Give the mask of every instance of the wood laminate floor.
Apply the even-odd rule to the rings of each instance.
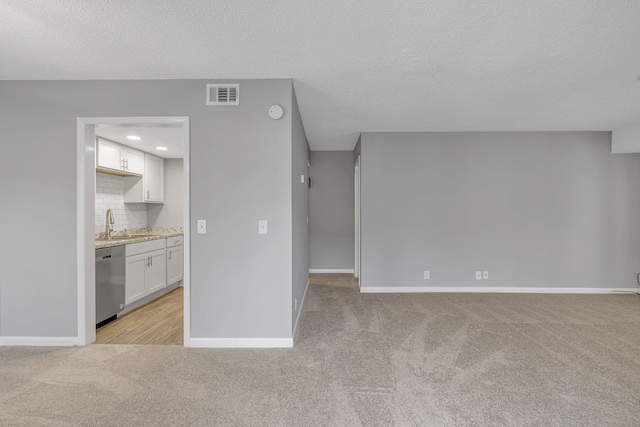
[[[317,284],[331,286],[345,287],[349,288],[358,289],[358,280],[353,274],[337,273],[309,273],[309,282],[312,284]]]
[[[126,344],[183,345],[183,288],[179,287],[174,290],[151,302],[121,317],[97,330],[96,344]]]

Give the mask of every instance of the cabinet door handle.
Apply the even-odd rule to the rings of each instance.
[[[125,159],[126,169],[127,171],[128,169],[128,159]]]
[[[124,169],[124,159],[121,159],[121,169],[125,170]]]
[[[173,259],[172,258],[171,254],[173,253],[170,251],[169,252],[169,260]]]
[[[150,197],[150,190],[147,190],[147,199],[151,198]]]

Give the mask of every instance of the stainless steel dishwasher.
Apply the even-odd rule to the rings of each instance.
[[[125,245],[99,249],[96,250],[96,263],[95,267],[96,281],[96,322],[98,328],[116,318],[116,314],[124,309],[125,299]]]

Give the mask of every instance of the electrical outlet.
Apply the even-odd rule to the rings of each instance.
[[[475,275],[476,280],[482,280],[482,271],[477,271],[476,270]]]
[[[483,271],[483,279],[489,279],[489,272],[487,271]]]
[[[197,223],[197,234],[206,234],[206,220],[198,220]]]
[[[424,278],[425,280],[429,280],[430,278],[430,271],[424,271]]]

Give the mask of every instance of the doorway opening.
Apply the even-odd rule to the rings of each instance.
[[[131,324],[146,324],[151,330],[136,344],[157,343],[149,340],[168,335],[169,330],[173,329],[174,344],[190,345],[190,263],[189,220],[190,216],[189,147],[189,117],[93,117],[77,119],[78,167],[77,241],[78,255],[78,345],[84,345],[96,342],[96,323],[107,323],[117,315],[118,319],[103,328],[111,327],[126,320]],[[151,317],[140,323],[141,316],[150,316],[173,318],[173,325],[159,323]],[[179,333],[175,330],[179,324],[183,324]],[[114,327],[111,336],[119,329]]]

